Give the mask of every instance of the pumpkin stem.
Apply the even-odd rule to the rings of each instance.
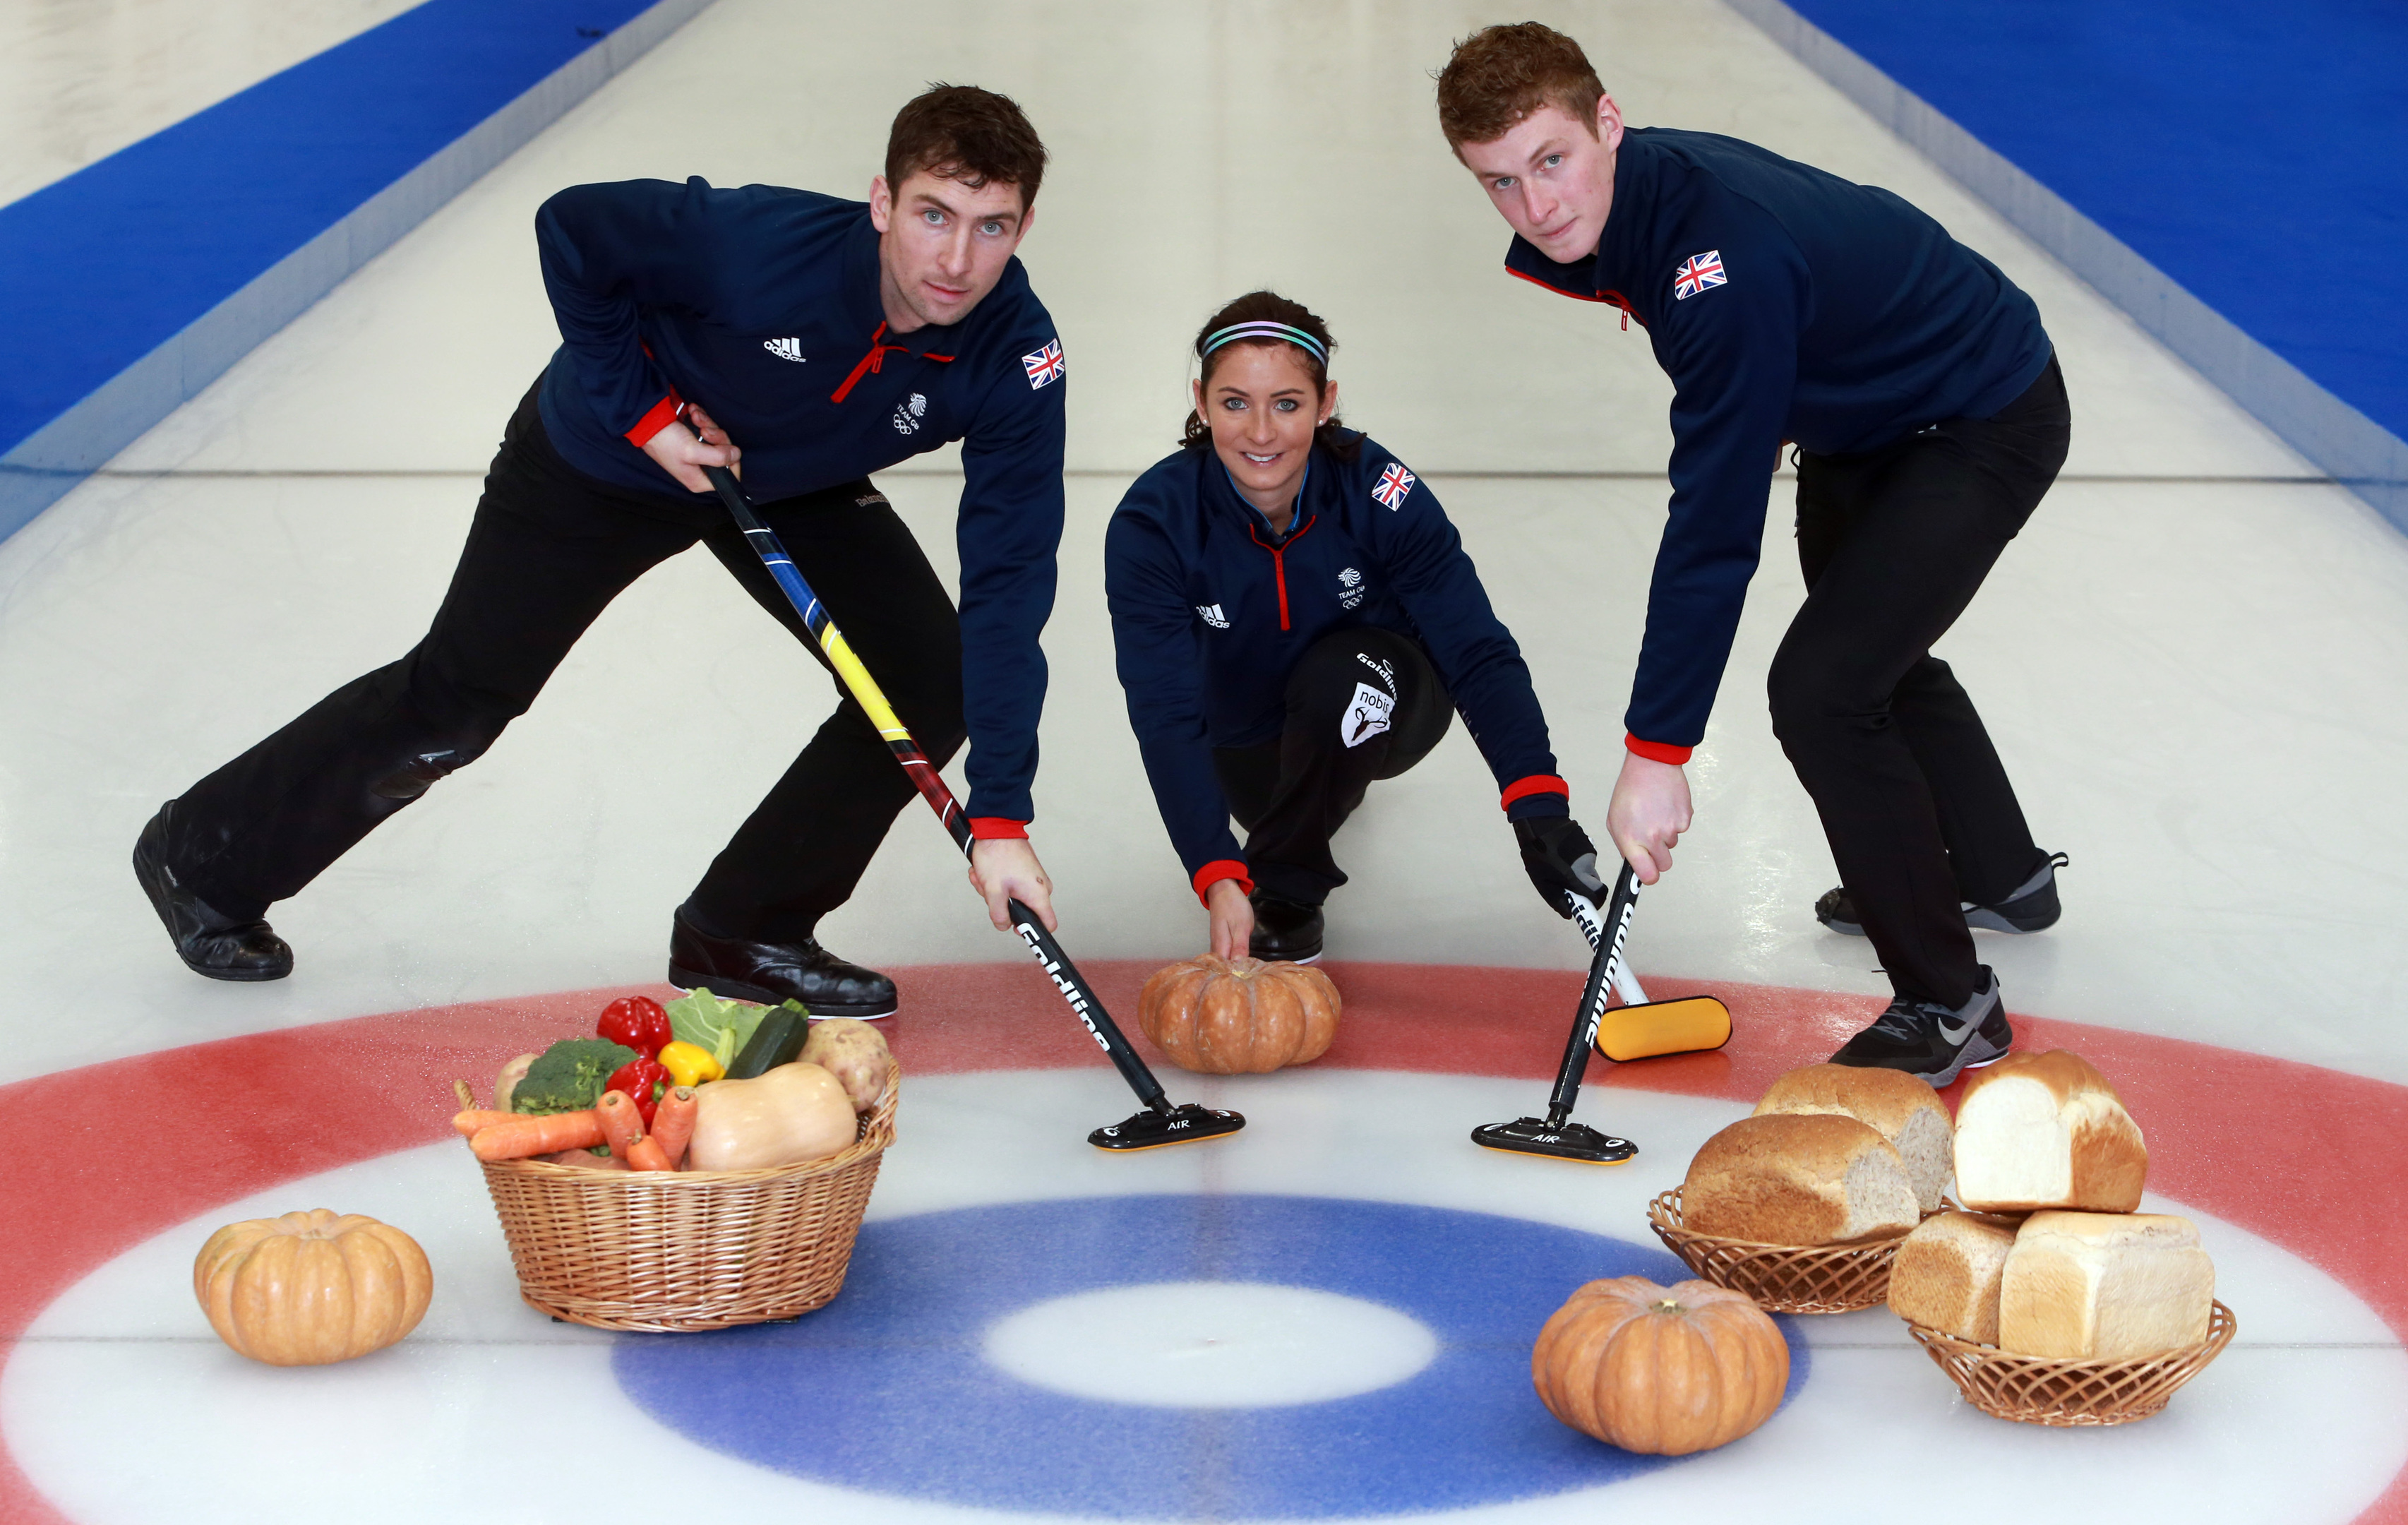
[[[1657,1301],[1654,1305],[1655,1312],[1669,1314],[1676,1314],[1684,1311],[1683,1305],[1675,1300],[1668,1298]]]

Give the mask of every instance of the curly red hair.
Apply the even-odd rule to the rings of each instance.
[[[1439,122],[1451,149],[1496,140],[1538,108],[1554,106],[1596,131],[1597,107],[1605,90],[1578,42],[1538,22],[1489,26],[1458,42],[1438,79]]]

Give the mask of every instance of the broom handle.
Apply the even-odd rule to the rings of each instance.
[[[1566,899],[1572,911],[1574,918],[1594,953],[1602,945],[1605,923],[1599,909],[1585,898],[1566,892]],[[1645,1004],[1650,1000],[1626,958],[1615,966],[1612,987],[1625,1006]]]
[[[1569,1036],[1549,1105],[1548,1124],[1558,1129],[1569,1121],[1577,1101],[1589,1055],[1593,1050],[1609,994],[1619,971],[1640,887],[1635,870],[1625,861],[1617,876],[1612,897],[1596,941],[1597,945],[1576,1019]],[[1581,899],[1567,891],[1568,899]]]
[[[846,686],[967,858],[975,842],[969,823],[939,772],[901,721],[796,568],[775,533],[761,522],[738,480],[724,467],[705,467],[706,475],[756,554]],[[1029,908],[1014,897],[1007,901],[1014,928],[1066,1000],[1145,1106],[1166,1115],[1173,1111],[1158,1080],[1132,1048],[1070,959]]]

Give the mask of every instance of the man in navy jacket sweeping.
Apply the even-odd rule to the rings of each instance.
[[[2031,932],[2057,920],[2056,857],[2038,847],[1971,701],[1929,647],[1955,621],[2062,466],[2071,425],[2063,382],[2035,306],[1996,268],[1894,194],[1849,182],[1726,137],[1626,126],[1576,42],[1535,22],[1488,28],[1459,44],[1439,81],[1441,130],[1515,233],[1506,262],[1511,273],[1638,320],[1675,386],[1670,511],[1656,561],[1608,830],[1643,882],[1655,882],[1691,815],[1683,765],[1701,739],[1760,546],[1769,482],[1783,446],[1798,445],[1798,540],[1809,593],[1776,655],[1768,682],[1775,731],[1819,812],[1842,883],[1815,906],[1826,926],[1870,937],[1896,992],[1888,1011],[1833,1057],[1840,1063],[1900,1069],[1939,1086],[2005,1055],[2013,1040],[1994,973],[1977,961],[1969,927]]]
[[[1038,638],[1051,610],[1063,511],[1064,362],[1053,324],[1013,254],[1031,220],[1046,151],[1017,105],[982,89],[938,86],[904,107],[867,205],[791,189],[642,181],[574,187],[548,200],[536,219],[543,275],[564,341],[507,428],[452,583],[425,639],[402,660],[352,682],[160,810],[136,843],[136,870],[188,966],[211,978],[265,981],[290,972],[294,956],[264,918],[380,823],[490,747],[610,599],[645,569],[699,541],[825,666],[825,658],[710,491],[703,467],[733,468],[902,718],[939,765],[968,739],[973,881],[999,926],[1013,896],[1053,926],[1049,885],[1025,838],[1046,670]],[[846,899],[913,786],[849,694],[674,914],[669,979],[757,1000],[800,1000],[817,1015],[882,1016],[896,1009],[893,983],[819,946],[817,921]],[[960,611],[868,472],[962,439]]]

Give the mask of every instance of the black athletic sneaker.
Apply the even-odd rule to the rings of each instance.
[[[1324,952],[1325,923],[1322,907],[1298,903],[1258,892],[1251,899],[1255,919],[1249,948],[1251,956],[1259,959],[1307,964],[1316,961]]]
[[[1961,1009],[1952,1009],[1935,1002],[1895,1000],[1872,1025],[1857,1034],[1830,1057],[1831,1063],[1867,1068],[1889,1068],[1912,1074],[1939,1089],[1952,1083],[1965,1069],[1984,1067],[2005,1057],[2014,1041],[1995,974],[1984,966],[1985,986]]]
[[[711,936],[692,923],[682,907],[674,917],[667,979],[681,990],[706,986],[718,996],[774,1005],[793,999],[816,1017],[880,1018],[894,1014],[898,1005],[894,981],[882,973],[841,960],[810,937],[796,943],[770,943]]]
[[[2005,899],[1991,906],[1963,901],[1961,906],[1968,927],[2016,934],[2036,932],[2056,924],[2062,913],[2054,880],[2056,870],[2069,864],[2068,856],[2059,852],[2051,856],[2035,874]],[[1829,929],[1850,936],[1865,936],[1861,922],[1844,886],[1828,891],[1814,903],[1815,918]]]
[[[263,919],[240,920],[219,914],[181,882],[165,857],[165,843],[176,801],[162,806],[139,835],[131,858],[136,877],[183,961],[195,972],[214,979],[241,982],[261,982],[285,978],[294,969],[294,951]]]

